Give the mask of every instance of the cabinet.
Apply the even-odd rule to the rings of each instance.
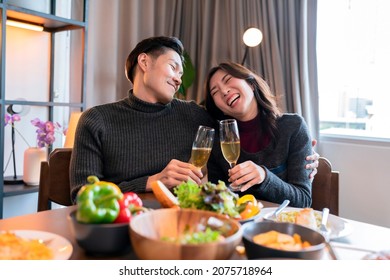
[[[0,218],[3,218],[4,198],[38,191],[38,186],[27,186],[12,180],[15,174],[20,176],[23,169],[23,153],[27,146],[36,146],[36,128],[31,124],[31,120],[37,118],[43,121],[49,120],[60,124],[62,129],[66,128],[72,112],[83,111],[85,107],[87,42],[87,30],[88,0],[2,0],[0,4],[1,37],[0,82],[0,108],[2,120],[0,129],[0,162],[3,172],[0,179]],[[12,126],[5,123],[5,115],[20,112],[21,120],[15,123],[15,129],[12,137]],[[41,27],[43,31],[34,31],[8,25],[11,20],[18,22],[31,24]],[[48,152],[57,147],[62,147],[64,140],[64,136],[60,131],[55,135],[56,141],[48,148]],[[13,152],[12,142],[15,148]],[[12,185],[9,180],[3,181],[10,178]]]

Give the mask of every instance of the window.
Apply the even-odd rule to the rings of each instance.
[[[70,114],[73,110],[80,111],[78,107],[66,106],[70,103],[81,104],[82,100],[82,61],[81,57],[83,52],[82,43],[83,30],[79,29],[58,31],[54,33],[33,31],[21,28],[6,26],[6,60],[5,75],[6,79],[5,88],[5,99],[10,102],[15,101],[26,101],[26,105],[17,105],[17,111],[21,110],[21,120],[15,124],[16,131],[15,142],[15,166],[17,174],[21,174],[23,166],[23,151],[30,146],[36,146],[36,128],[31,124],[31,120],[38,118],[44,121],[49,120],[49,107],[46,103],[54,102],[59,103],[53,106],[51,120],[59,123],[63,129],[67,128]],[[11,127],[5,127],[4,132],[4,163],[3,172],[4,176],[13,176],[15,171],[12,167],[13,160],[12,133]],[[19,1],[13,0],[12,4],[42,12],[49,12],[50,1],[44,0],[35,2]],[[56,1],[56,12],[65,18],[71,18],[72,6],[70,1]],[[61,133],[55,133],[56,140],[51,147],[52,149],[62,147],[66,137]],[[50,82],[52,82],[54,95],[51,101],[50,95]],[[53,53],[51,53],[52,35],[55,42]],[[54,59],[53,69],[50,68],[50,59]],[[35,102],[42,104],[33,104]],[[58,104],[66,104],[64,106]]]
[[[320,134],[333,135],[355,136],[361,138],[377,138],[390,140],[390,18],[388,14],[390,10],[390,1],[384,0],[318,0],[317,45],[319,96],[320,118]]]

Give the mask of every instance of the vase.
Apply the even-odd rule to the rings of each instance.
[[[40,170],[41,162],[47,160],[47,153],[45,148],[31,147],[27,149],[26,149],[24,153],[23,176],[23,180],[26,185],[37,185],[39,184],[40,174]]]

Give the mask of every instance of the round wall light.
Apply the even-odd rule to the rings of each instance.
[[[261,31],[257,28],[250,28],[246,30],[243,35],[243,40],[246,46],[250,47],[254,47],[260,44],[262,40],[263,36]]]

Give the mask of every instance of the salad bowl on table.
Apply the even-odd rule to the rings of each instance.
[[[234,252],[237,245],[241,243],[242,231],[240,223],[223,215],[214,212],[194,209],[164,208],[145,213],[135,217],[130,223],[130,236],[132,247],[138,258],[145,260],[172,260],[193,259],[191,260],[229,259]]]

